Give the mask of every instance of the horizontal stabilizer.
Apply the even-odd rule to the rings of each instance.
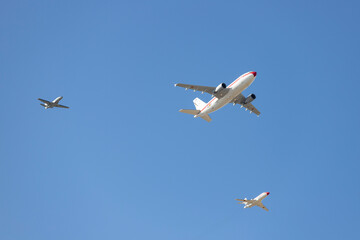
[[[202,116],[200,117],[208,122],[212,122],[210,121],[212,120],[208,114],[203,114],[205,115]]]
[[[200,113],[200,110],[186,109],[180,109],[179,112],[188,113],[186,114],[196,115]]]

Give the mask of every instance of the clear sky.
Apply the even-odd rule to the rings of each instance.
[[[360,163],[359,132],[360,115],[359,96],[360,18],[358,1],[95,1],[40,1],[0,1],[0,239],[8,240],[149,239],[163,240],[206,239],[358,239],[360,235]],[[257,78],[244,94],[256,93],[254,104],[262,113],[259,118],[232,104],[210,115],[214,121],[209,123],[177,111],[182,108],[192,109],[195,96],[207,102],[211,96],[173,87],[178,82],[214,86],[223,82],[228,84],[247,71],[257,71]],[[244,209],[234,198],[252,198],[265,191],[271,194],[262,202],[271,210],[267,212],[259,208]],[[65,98],[60,102],[72,108],[44,110],[37,98],[53,99],[61,95]]]

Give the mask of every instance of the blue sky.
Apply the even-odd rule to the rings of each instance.
[[[2,112],[0,119],[0,239],[55,239],[264,239],[355,239],[360,236],[359,143],[359,130],[360,113],[358,93],[359,85],[359,3],[355,1],[36,1],[1,1],[0,7],[0,105]],[[174,88],[173,84],[179,82],[215,86],[223,82],[228,84],[247,71],[258,71],[257,79],[243,94],[256,93],[254,104],[262,113],[259,118],[237,107],[227,106],[211,115],[213,121],[209,123],[178,112],[179,108],[194,108],[192,101],[196,96],[207,102],[210,96]],[[233,199],[254,197],[265,190],[271,193],[264,203],[271,211],[267,212],[259,208],[244,209]],[[43,109],[36,98],[52,99],[64,95],[62,103],[71,109]]]

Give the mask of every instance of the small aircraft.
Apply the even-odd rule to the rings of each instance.
[[[45,107],[45,109],[57,107],[64,108],[68,108],[70,107],[58,104],[63,97],[61,96],[59,97],[58,97],[54,100],[52,102],[39,98],[37,99],[43,102],[45,104],[39,104]]]
[[[256,72],[247,72],[239,77],[227,87],[225,83],[220,83],[217,87],[213,87],[193,85],[178,83],[174,86],[182,87],[186,89],[192,89],[190,90],[205,92],[210,94],[214,97],[207,103],[204,102],[198,98],[196,98],[193,100],[196,110],[188,109],[181,109],[178,111],[189,114],[194,115],[195,118],[200,117],[208,122],[212,121],[208,114],[216,111],[224,106],[229,103],[238,104],[250,111],[250,113],[254,112],[258,117],[261,113],[250,103],[256,98],[255,94],[250,94],[249,96],[245,97],[242,93],[245,89],[249,87],[255,79],[257,74]]]
[[[244,208],[250,208],[254,206],[258,206],[262,208],[267,211],[270,211],[262,204],[262,200],[267,197],[270,193],[268,192],[263,192],[255,198],[253,199],[247,200],[246,198],[244,199],[234,199],[241,202],[238,203],[241,204],[245,204]]]

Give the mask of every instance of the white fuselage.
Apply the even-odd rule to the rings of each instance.
[[[261,203],[263,199],[267,197],[269,194],[269,192],[264,192],[262,193],[253,199],[252,199],[253,201],[245,203],[245,208],[252,207],[256,205],[260,205],[258,204]]]
[[[226,88],[230,90],[226,93],[226,95],[220,98],[214,97],[207,103],[203,109],[201,109],[201,112],[194,117],[200,117],[203,115],[211,113],[216,111],[224,106],[229,103],[243,91],[250,86],[255,79],[256,75],[254,76],[253,72],[248,72],[239,77]]]
[[[259,201],[261,201],[269,195],[269,192],[265,192],[263,193],[262,193],[255,198],[254,199],[254,200]]]

